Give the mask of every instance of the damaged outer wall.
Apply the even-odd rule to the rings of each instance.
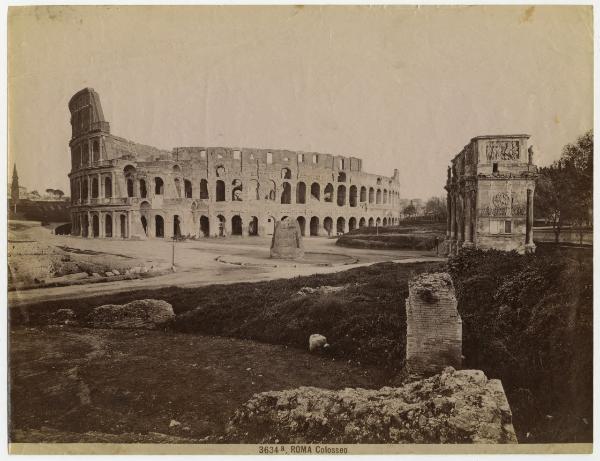
[[[391,225],[399,221],[400,213],[399,172],[395,169],[392,178],[362,172],[362,160],[358,158],[282,150],[212,147],[180,147],[167,151],[135,143],[111,134],[109,123],[105,121],[98,94],[92,88],[85,88],[74,95],[69,102],[72,130],[71,148],[72,168],[70,174],[72,235],[87,237],[139,238],[170,237],[175,235],[178,220],[178,234],[191,236],[272,235],[275,223],[288,215],[298,220],[303,236],[332,235],[362,226]]]

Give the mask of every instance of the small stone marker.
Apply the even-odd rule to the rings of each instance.
[[[304,250],[300,228],[298,223],[295,219],[285,218],[276,224],[272,239],[270,254],[271,258],[284,259],[301,259],[304,255]]]
[[[462,321],[457,310],[457,302],[451,277],[449,273],[434,273],[422,274],[409,281],[409,296],[406,302],[407,332],[406,339],[406,362],[409,373],[420,375],[427,375],[442,372],[447,365],[456,368],[461,368],[462,362]]]

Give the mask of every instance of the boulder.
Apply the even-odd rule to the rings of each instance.
[[[162,300],[150,299],[138,300],[122,305],[105,305],[94,308],[88,317],[88,323],[95,328],[128,328],[155,329],[165,324],[174,318],[175,316],[172,306],[168,303]]]
[[[327,340],[325,336],[318,334],[312,334],[309,338],[309,350],[310,352],[314,352],[324,348],[328,347]]]
[[[105,275],[108,277],[112,276],[115,274],[111,271],[107,271],[106,273],[105,271]]]
[[[297,219],[286,218],[276,223],[271,243],[270,254],[271,258],[284,259],[299,259],[304,257],[304,250],[300,228]]]
[[[112,271],[113,275],[120,275],[120,272],[118,270],[114,269]]]
[[[408,383],[401,387],[385,387],[378,390],[357,389],[331,390],[309,387],[256,394],[236,411],[228,423],[226,434],[227,443],[338,443],[342,444],[355,443],[428,443],[432,444],[449,443],[517,443],[510,409],[500,380],[490,380],[479,370],[455,370],[449,367],[441,373],[426,379]]]

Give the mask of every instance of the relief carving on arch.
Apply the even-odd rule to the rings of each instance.
[[[486,146],[486,157],[488,161],[499,160],[518,160],[520,156],[519,141],[489,141]]]

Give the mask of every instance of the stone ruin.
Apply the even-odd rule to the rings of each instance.
[[[304,249],[300,227],[296,219],[285,218],[277,223],[274,230],[270,251],[271,258],[284,259],[299,259],[304,257]]]
[[[401,387],[385,387],[378,390],[349,388],[337,391],[312,387],[257,393],[236,411],[228,424],[226,441],[236,443],[427,443],[517,443],[510,408],[500,380],[488,379],[481,370],[455,370],[449,366],[441,373],[429,378],[408,383]]]
[[[406,366],[409,373],[415,375],[429,375],[441,372],[448,365],[459,369],[462,364],[462,321],[457,309],[457,300],[450,275],[446,273],[426,273],[409,280],[409,296],[406,301],[406,320],[407,324],[406,341]]]

